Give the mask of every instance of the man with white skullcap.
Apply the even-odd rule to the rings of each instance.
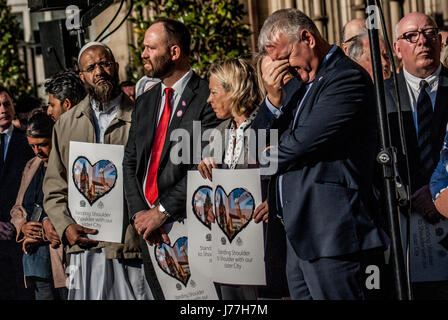
[[[133,108],[133,102],[119,89],[118,66],[109,47],[99,42],[90,42],[81,49],[78,58],[79,74],[88,94],[77,106],[64,113],[55,124],[53,135],[53,151],[50,156],[48,169],[44,182],[44,207],[55,228],[66,247],[70,262],[70,281],[68,298],[75,300],[119,300],[152,299],[152,295],[144,277],[141,252],[138,236],[133,226],[128,224],[129,218],[125,203],[123,210],[124,238],[123,243],[112,243],[92,240],[86,236],[98,231],[78,225],[70,214],[68,207],[68,185],[69,147],[70,141],[123,145],[127,142]]]

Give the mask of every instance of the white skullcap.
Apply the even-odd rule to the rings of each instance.
[[[105,48],[112,54],[112,52],[110,48],[108,46],[101,42],[96,41],[92,41],[87,43],[80,49],[78,56],[78,64],[80,64],[80,60],[81,56],[85,50],[86,50],[90,47],[95,46],[102,46]]]

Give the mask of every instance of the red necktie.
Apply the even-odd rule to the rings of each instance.
[[[158,198],[157,173],[161,155],[163,148],[165,140],[166,134],[170,119],[171,109],[171,102],[174,90],[171,88],[165,88],[165,103],[163,111],[157,127],[153,145],[152,147],[151,156],[150,162],[146,179],[145,196],[149,203],[153,205]]]

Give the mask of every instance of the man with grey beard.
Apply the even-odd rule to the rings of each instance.
[[[98,233],[97,231],[77,224],[70,214],[68,207],[68,185],[67,181],[69,161],[69,141],[123,145],[127,142],[133,108],[133,102],[119,89],[118,66],[109,47],[99,42],[91,42],[81,48],[78,58],[80,78],[84,84],[88,94],[79,104],[62,115],[56,123],[53,132],[53,146],[43,187],[44,193],[44,208],[63,242],[70,257],[70,268],[76,288],[69,287],[68,300],[117,300],[152,299],[152,295],[144,277],[138,235],[133,226],[129,222],[126,203],[123,209],[124,230],[124,243],[114,243],[90,240],[86,235]]]

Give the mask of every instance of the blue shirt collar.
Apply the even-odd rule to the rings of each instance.
[[[336,51],[337,47],[337,46],[333,44],[331,47],[330,51],[327,54],[323,60],[321,66],[323,66],[328,60],[335,51]]]
[[[331,48],[327,54],[324,58],[322,62],[319,66],[318,72],[316,73],[316,77],[319,71],[327,62],[333,54],[337,49],[337,46],[333,44],[331,47]],[[315,77],[311,82],[306,85],[307,91],[310,88],[313,83],[315,79]]]

